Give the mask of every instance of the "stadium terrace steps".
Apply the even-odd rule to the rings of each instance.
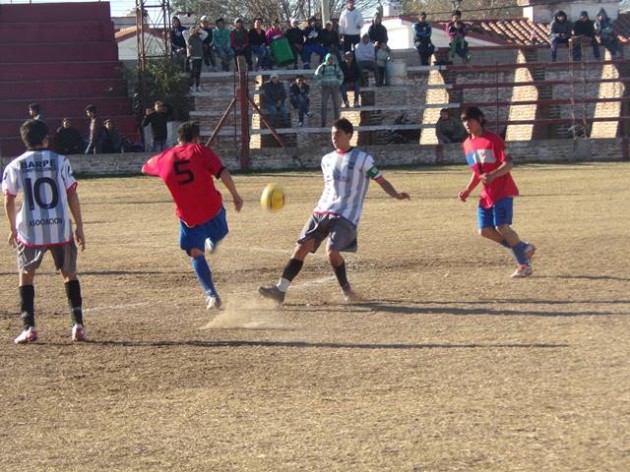
[[[32,63],[34,59],[40,58],[44,58],[48,61],[65,61],[69,60],[78,61],[89,61],[93,60],[114,61],[118,59],[118,53],[117,46],[113,41],[90,41],[35,44],[31,43],[25,44],[13,44],[9,47],[0,48],[0,63]]]
[[[114,35],[114,27],[110,17],[109,2],[86,2],[81,3],[27,4],[4,4],[0,6],[0,39],[4,46],[0,52],[0,156],[11,157],[23,152],[24,147],[19,138],[19,126],[28,116],[28,103],[38,102],[51,134],[60,126],[63,117],[71,117],[75,127],[85,134],[89,125],[84,108],[89,104],[96,104],[100,118],[113,118],[117,127],[125,136],[137,134],[137,121],[132,109]]]
[[[74,21],[64,21],[55,23],[55,28],[51,28],[50,23],[41,23],[25,22],[10,23],[0,23],[0,39],[4,44],[8,41],[19,39],[21,44],[63,43],[68,42],[101,41],[110,41],[115,32],[113,22],[95,21],[89,21],[81,23]]]
[[[51,81],[55,80],[64,81],[82,79],[93,79],[122,78],[123,64],[117,60],[107,61],[69,62],[62,61],[58,62],[49,62],[47,59],[45,62],[12,64],[11,63],[3,64],[0,68],[0,81],[4,82],[11,81],[35,81],[39,79]]]

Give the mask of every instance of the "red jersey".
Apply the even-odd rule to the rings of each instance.
[[[506,161],[505,145],[503,140],[497,135],[489,131],[484,131],[483,135],[479,137],[468,137],[463,144],[463,148],[467,163],[471,168],[477,177],[493,171]],[[480,199],[480,205],[484,208],[490,208],[497,202],[505,198],[516,196],[520,193],[509,172],[508,173],[495,179],[489,185],[483,184]]]
[[[222,209],[222,195],[215,187],[213,178],[219,178],[224,165],[218,156],[210,149],[199,144],[187,144],[174,147],[154,156],[142,166],[142,172],[146,174],[159,177],[167,186],[176,205],[176,216],[188,226],[195,226],[211,219]]]

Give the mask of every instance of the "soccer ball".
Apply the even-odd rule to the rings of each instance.
[[[285,203],[285,194],[282,188],[278,185],[270,183],[265,188],[262,193],[261,198],[261,206],[265,209],[272,212],[279,211],[284,207]]]

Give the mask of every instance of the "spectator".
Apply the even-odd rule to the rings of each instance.
[[[341,70],[342,68],[344,78],[340,89],[345,108],[349,108],[349,102],[347,92],[350,86],[353,86],[354,100],[353,107],[359,107],[360,85],[360,73],[353,51],[346,51],[344,54],[344,60],[341,64]]]
[[[123,152],[124,148],[124,139],[120,132],[115,128],[113,120],[110,119],[106,119],[103,124],[104,124],[103,153],[119,153]]]
[[[280,82],[278,74],[273,73],[271,76],[269,81],[262,85],[263,110],[267,116],[270,126],[277,127],[286,127],[288,123],[288,117],[285,103],[287,96],[284,85]],[[280,126],[277,126],[276,120],[280,116]]]
[[[230,70],[230,63],[234,57],[234,51],[230,43],[230,31],[225,27],[225,23],[223,18],[216,19],[216,27],[213,32],[213,47],[214,51],[221,62],[222,70],[226,72]]]
[[[551,56],[552,63],[557,61],[557,48],[559,44],[569,44],[569,41],[572,35],[572,26],[571,22],[567,20],[567,17],[563,10],[559,10],[554,13],[554,19],[550,25],[550,34]]]
[[[449,38],[450,54],[452,59],[456,55],[462,58],[463,62],[470,62],[471,56],[468,50],[468,43],[465,38],[467,33],[467,26],[461,20],[461,12],[458,10],[454,10],[452,14],[451,20],[446,27],[446,32]]]
[[[41,112],[41,108],[39,104],[37,103],[30,103],[28,106],[28,113],[31,119],[39,120],[40,121],[44,121],[44,118],[42,113]]]
[[[325,57],[325,61],[315,70],[315,79],[319,81],[321,85],[321,126],[326,127],[327,111],[327,105],[329,96],[333,102],[334,120],[339,119],[340,112],[339,108],[340,92],[340,87],[343,82],[343,73],[340,67],[336,64],[334,55],[329,53]]]
[[[386,71],[387,62],[391,59],[388,50],[387,43],[383,42],[384,43],[375,43],[376,52],[375,54],[376,62],[375,80],[377,88],[378,87],[385,85]]]
[[[284,33],[280,27],[280,22],[278,18],[274,19],[271,27],[267,30],[266,35],[266,42],[268,46],[275,40],[284,37]]]
[[[187,47],[189,61],[191,66],[190,87],[190,93],[202,91],[202,88],[200,84],[200,79],[204,52],[203,51],[203,41],[205,38],[206,34],[201,27],[197,26],[190,29],[190,33],[187,39],[188,49]]]
[[[429,58],[433,55],[435,48],[431,40],[432,30],[430,23],[426,21],[426,12],[420,12],[419,17],[419,21],[413,25],[414,35],[415,33],[414,45],[419,54],[422,65],[429,65]]]
[[[156,101],[153,108],[147,108],[145,112],[145,117],[142,123],[142,127],[151,126],[152,140],[151,152],[161,152],[165,150],[168,135],[167,126],[168,116],[165,110],[164,102],[160,101]]]
[[[249,34],[245,28],[241,17],[234,20],[235,28],[231,31],[230,36],[231,45],[234,51],[235,58],[239,56],[244,56],[250,71],[252,68],[252,61],[249,40]]]
[[[463,142],[467,136],[467,132],[460,119],[452,116],[448,108],[442,108],[440,111],[440,115],[435,128],[436,136],[440,145],[446,144],[459,143]]]
[[[573,47],[573,59],[577,61],[582,60],[582,48],[584,44],[590,43],[593,49],[593,55],[595,59],[600,59],[600,55],[599,44],[596,39],[595,33],[594,22],[588,18],[588,11],[582,11],[577,21],[573,25],[574,44]]]
[[[606,48],[614,58],[617,53],[619,45],[617,36],[613,28],[612,22],[608,16],[604,8],[601,8],[597,14],[594,26],[596,38],[599,40],[600,44]]]
[[[171,32],[170,30],[171,53],[172,56],[180,67],[182,71],[188,70],[187,64],[186,43],[184,35],[188,28],[182,26],[178,17],[174,16],[172,19]]]
[[[213,29],[211,26],[208,16],[204,15],[200,18],[200,28],[204,34],[202,34],[203,60],[206,66],[210,68],[211,65],[211,71],[216,71],[216,63],[212,47],[213,43]]]
[[[310,58],[313,53],[316,53],[319,57],[320,64],[326,54],[324,48],[322,45],[322,31],[317,19],[314,16],[308,19],[308,25],[304,32],[305,40],[302,56],[303,66],[306,70],[310,68]]]
[[[303,51],[305,37],[304,32],[299,26],[299,21],[296,19],[290,19],[290,26],[285,33],[285,36],[287,39],[294,55],[294,69],[298,69],[298,57],[302,55]]]
[[[331,53],[335,55],[338,64],[342,63],[342,58],[339,47],[340,39],[338,34],[335,29],[332,21],[327,21],[324,29],[321,34],[322,44],[323,48],[326,53]]]
[[[85,154],[100,154],[102,150],[103,132],[104,130],[100,119],[97,115],[97,109],[95,105],[91,104],[86,107],[86,114],[90,120],[88,145],[85,150]]]
[[[54,138],[54,146],[55,152],[63,155],[80,154],[84,152],[86,146],[81,134],[76,128],[72,127],[72,123],[71,119],[66,117],[62,121],[62,126],[57,129]]]
[[[312,114],[309,109],[310,105],[310,97],[309,99],[310,88],[308,84],[307,84],[303,75],[298,75],[290,87],[290,100],[292,105],[298,112],[298,121],[297,126],[301,128],[304,124],[304,116],[312,117]]]
[[[368,35],[371,42],[380,44],[384,43],[388,43],[388,33],[386,27],[382,23],[382,16],[377,13],[374,17],[373,21],[368,30]]]
[[[341,14],[339,20],[339,33],[342,39],[344,52],[352,50],[360,41],[361,33],[361,29],[363,25],[363,18],[361,12],[355,9],[354,0],[347,0],[347,7]]]
[[[376,52],[374,44],[369,41],[369,36],[365,34],[361,37],[361,41],[355,46],[355,57],[360,72],[361,86],[367,86],[368,84],[367,71],[371,71],[375,76],[377,75],[375,57],[376,59]]]
[[[255,70],[264,70],[264,68],[269,67],[270,55],[269,50],[266,45],[266,33],[262,26],[262,19],[257,17],[254,21],[254,26],[249,31],[249,42],[251,51],[256,57]]]

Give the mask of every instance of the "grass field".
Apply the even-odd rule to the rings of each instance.
[[[234,178],[246,202],[239,215],[228,205],[231,233],[209,260],[227,309],[215,316],[207,312],[190,264],[177,245],[177,225],[169,195],[158,180],[139,178],[85,180],[79,185],[88,247],[79,260],[89,344],[72,345],[63,285],[47,257],[36,280],[36,306],[40,340],[34,345],[14,346],[13,339],[20,331],[14,251],[4,243],[0,252],[0,471],[630,471],[630,203],[630,163],[602,163],[574,165],[528,165],[513,171],[522,194],[515,202],[515,230],[538,246],[533,277],[521,281],[508,278],[515,266],[506,250],[475,235],[476,197],[464,205],[455,197],[470,175],[463,166],[385,171],[386,177],[400,190],[412,193],[409,203],[391,200],[374,185],[370,188],[359,233],[359,253],[347,257],[350,281],[366,301],[345,305],[323,252],[308,259],[281,309],[257,297],[257,286],[276,281],[322,188],[319,172],[240,175]],[[273,181],[285,186],[289,202],[280,214],[262,212],[257,199],[265,184]],[[6,242],[7,228],[3,221],[0,236]]]

